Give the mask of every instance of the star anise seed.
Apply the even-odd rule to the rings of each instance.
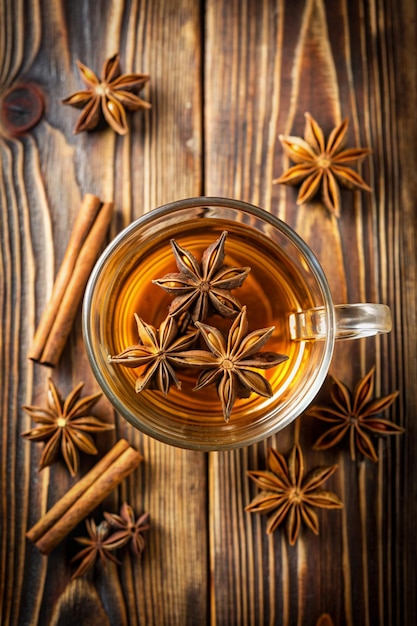
[[[268,452],[268,471],[247,471],[248,475],[257,485],[261,490],[244,510],[251,512],[272,513],[268,520],[266,531],[269,535],[286,520],[289,544],[294,545],[299,535],[302,523],[306,524],[315,534],[319,535],[319,523],[317,514],[313,508],[340,509],[343,505],[337,494],[318,488],[332,476],[337,469],[337,465],[315,469],[305,475],[303,454],[300,446],[295,443],[287,459],[272,447]]]
[[[88,433],[101,432],[113,429],[113,425],[104,423],[95,417],[89,415],[89,411],[103,394],[99,393],[80,399],[81,391],[85,383],[80,383],[75,387],[64,401],[61,396],[53,381],[48,379],[48,394],[47,407],[31,406],[22,406],[34,421],[40,425],[22,433],[22,436],[31,441],[46,441],[39,465],[40,470],[52,464],[60,452],[71,475],[75,476],[78,470],[79,460],[78,449],[87,454],[96,455],[98,451],[92,438]]]
[[[115,132],[121,135],[127,134],[128,130],[126,114],[126,109],[132,111],[152,108],[149,103],[140,98],[137,94],[149,79],[149,75],[133,73],[127,74],[121,74],[119,53],[106,60],[103,66],[101,79],[90,69],[78,60],[77,64],[81,78],[88,89],[79,91],[69,96],[61,102],[65,105],[69,105],[83,109],[75,127],[74,133],[95,129],[102,116]]]
[[[149,517],[149,513],[144,513],[136,519],[133,509],[126,501],[122,506],[120,511],[120,515],[105,512],[104,516],[110,527],[116,530],[112,534],[113,541],[118,543],[119,547],[129,544],[130,549],[138,558],[142,553],[145,547],[145,541],[142,535],[142,533],[150,528],[148,521]]]
[[[269,369],[287,360],[287,356],[272,352],[259,352],[271,336],[275,327],[265,328],[248,333],[246,306],[244,306],[233,322],[226,339],[217,328],[200,322],[195,323],[210,351],[193,350],[177,355],[183,364],[193,367],[205,367],[199,377],[195,390],[199,390],[208,385],[216,383],[225,421],[229,421],[233,405],[238,397],[249,397],[251,392],[266,397],[271,397],[273,393],[270,382],[255,370],[262,369]]]
[[[331,392],[332,405],[314,405],[307,411],[308,415],[326,422],[331,425],[325,433],[314,443],[314,448],[318,450],[326,450],[338,444],[345,436],[349,436],[351,457],[353,461],[356,456],[356,448],[365,456],[377,463],[378,457],[374,445],[369,435],[396,435],[404,433],[404,429],[389,420],[378,416],[394,402],[398,395],[397,391],[381,398],[372,400],[374,389],[374,382],[375,366],[357,384],[352,394],[345,384],[336,378],[332,377],[333,386]]]
[[[323,613],[325,614],[320,615],[316,623],[316,626],[334,626],[334,623],[331,617],[328,613]]]
[[[108,357],[109,362],[133,368],[142,367],[142,371],[138,376],[135,387],[137,393],[147,389],[157,389],[166,395],[172,383],[180,390],[181,384],[174,369],[180,362],[177,357],[178,352],[186,350],[191,347],[198,334],[198,330],[184,335],[179,335],[177,323],[172,316],[168,315],[162,323],[158,331],[151,325],[143,321],[139,316],[135,314],[139,338],[139,344],[127,348],[117,355]]]
[[[348,166],[355,162],[361,162],[371,151],[365,148],[355,148],[343,149],[345,139],[348,127],[348,118],[344,119],[342,123],[334,128],[326,141],[324,134],[317,122],[310,114],[305,113],[306,121],[304,139],[296,136],[279,136],[284,151],[295,164],[273,182],[282,184],[295,185],[301,184],[296,204],[301,205],[312,199],[321,188],[323,202],[329,211],[339,217],[340,213],[340,192],[338,184],[351,188],[358,188],[368,191],[372,190],[357,172]]]
[[[153,282],[175,297],[170,306],[169,313],[176,317],[188,311],[193,322],[205,320],[211,312],[217,313],[224,317],[234,317],[241,309],[241,303],[231,294],[231,290],[241,286],[250,271],[250,267],[236,268],[224,264],[225,251],[224,250],[227,231],[224,231],[218,239],[204,251],[200,264],[191,252],[181,247],[175,240],[171,240],[171,245],[179,273],[171,273]]]

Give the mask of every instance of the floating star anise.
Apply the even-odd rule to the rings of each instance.
[[[99,557],[104,564],[109,560],[117,564],[120,563],[113,553],[116,550],[120,547],[119,541],[114,539],[113,535],[109,536],[110,530],[109,524],[104,520],[97,526],[93,519],[86,520],[87,537],[79,537],[75,539],[78,543],[87,546],[77,554],[70,562],[81,560],[81,562],[76,570],[71,577],[72,580],[83,575],[91,568]]]
[[[80,383],[75,387],[64,401],[54,383],[50,378],[48,384],[48,392],[47,407],[31,406],[24,406],[23,408],[35,422],[41,425],[22,433],[22,436],[32,441],[46,441],[40,461],[40,470],[52,464],[60,452],[66,464],[71,475],[75,476],[78,470],[79,460],[78,449],[90,455],[96,455],[98,451],[92,438],[88,433],[101,432],[113,429],[113,425],[104,423],[95,417],[89,415],[89,411],[103,394],[99,393],[80,399],[81,391],[85,383]]]
[[[274,367],[288,359],[287,356],[272,352],[259,352],[271,336],[275,327],[265,328],[248,333],[246,306],[243,306],[230,328],[227,338],[215,327],[199,322],[195,323],[210,351],[198,350],[191,350],[178,356],[185,365],[205,368],[199,376],[195,390],[199,390],[208,385],[217,383],[217,391],[221,401],[224,419],[228,423],[234,403],[238,397],[248,397],[252,392],[265,397],[272,397],[273,391],[269,382],[256,369],[268,369]]]
[[[268,471],[248,471],[248,476],[262,489],[245,509],[246,511],[265,513],[273,512],[268,521],[266,530],[269,535],[286,520],[289,543],[294,546],[298,536],[303,522],[317,535],[319,534],[319,520],[314,508],[334,509],[343,507],[341,500],[335,493],[318,488],[337,470],[337,465],[321,468],[317,468],[306,475],[304,473],[304,461],[301,447],[295,443],[287,459],[272,447],[268,452]]]
[[[177,353],[188,349],[195,341],[198,331],[191,332],[184,335],[179,335],[178,326],[174,318],[168,314],[158,331],[151,325],[143,321],[136,313],[135,315],[140,343],[127,348],[117,355],[108,357],[109,362],[133,368],[143,367],[143,371],[138,376],[135,387],[137,394],[145,389],[156,389],[167,395],[172,383],[180,390],[181,384],[176,374],[174,367],[180,363]]]
[[[117,541],[121,546],[128,544],[131,550],[136,556],[140,556],[145,547],[145,541],[142,535],[143,532],[149,529],[149,524],[148,522],[149,514],[145,513],[136,519],[133,509],[126,501],[122,506],[120,511],[120,515],[104,512],[105,518],[111,528],[116,529],[112,536],[113,541]]]
[[[355,448],[374,462],[378,462],[378,456],[369,434],[382,435],[397,435],[404,432],[403,428],[386,419],[377,416],[379,415],[393,403],[398,395],[397,391],[381,398],[372,400],[374,389],[374,382],[375,366],[357,384],[352,394],[345,384],[336,378],[332,378],[333,386],[330,394],[333,405],[329,406],[323,405],[314,405],[307,411],[307,415],[314,417],[333,425],[316,441],[314,448],[318,450],[328,449],[336,445],[347,435],[349,436],[351,457],[353,461],[356,455]]]
[[[125,135],[128,131],[126,115],[126,110],[148,109],[152,106],[137,95],[149,79],[149,75],[133,73],[127,74],[121,74],[119,54],[115,55],[106,60],[103,66],[101,79],[90,69],[78,60],[77,64],[81,77],[87,89],[75,93],[64,99],[61,103],[83,109],[75,127],[74,133],[95,129],[102,116],[111,127],[120,135]]]
[[[272,182],[293,185],[301,184],[297,200],[298,205],[304,204],[313,198],[321,187],[323,201],[328,210],[340,217],[340,192],[338,183],[351,188],[358,188],[368,191],[372,190],[357,172],[348,166],[355,162],[361,162],[371,151],[365,148],[355,148],[343,149],[345,139],[348,127],[348,118],[344,119],[342,123],[334,128],[326,141],[324,134],[317,122],[310,114],[305,113],[306,121],[304,139],[294,136],[279,136],[284,151],[296,165],[292,166],[280,177]]]
[[[227,231],[224,231],[218,239],[206,249],[202,256],[201,263],[197,261],[193,254],[180,246],[175,240],[170,241],[179,273],[171,273],[153,282],[175,297],[171,304],[169,311],[172,316],[178,316],[187,311],[194,322],[203,320],[212,312],[218,313],[224,317],[232,317],[241,310],[241,304],[230,292],[230,290],[240,287],[250,271],[250,267],[236,268],[224,264],[225,251],[224,250]]]

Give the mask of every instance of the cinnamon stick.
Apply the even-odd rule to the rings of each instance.
[[[33,360],[44,365],[55,366],[58,362],[73,324],[90,273],[102,247],[112,215],[114,207],[113,203],[102,203],[99,198],[91,194],[87,194],[84,198],[70,237],[66,251],[55,281],[51,297],[38,325],[28,357]]]
[[[129,446],[128,442],[124,439],[120,439],[105,456],[94,465],[89,472],[76,483],[25,535],[33,542],[36,542],[44,533],[52,527],[55,523],[82,495],[111,465]]]
[[[37,547],[44,554],[49,554],[64,538],[74,528],[100,504],[122,480],[135,470],[143,459],[142,455],[122,439],[116,443],[107,455],[102,459],[77,483],[25,534]]]

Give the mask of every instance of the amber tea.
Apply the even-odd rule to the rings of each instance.
[[[152,281],[171,273],[178,271],[170,244],[171,238],[200,260],[205,249],[226,231],[224,264],[235,267],[249,266],[251,270],[241,286],[233,290],[233,294],[247,309],[249,331],[275,326],[274,332],[264,349],[288,356],[288,361],[261,373],[270,381],[274,393],[272,398],[261,397],[254,393],[247,398],[237,400],[230,417],[231,422],[250,422],[257,419],[267,405],[285,401],[291,387],[296,385],[311,346],[290,339],[288,316],[293,312],[311,306],[308,287],[298,273],[286,251],[278,247],[261,233],[242,223],[214,219],[205,221],[198,219],[194,221],[180,223],[155,241],[143,242],[137,252],[125,266],[117,281],[113,284],[105,323],[103,339],[108,354],[114,355],[139,342],[135,314],[157,329],[166,316],[173,297]],[[222,408],[214,385],[194,392],[199,371],[192,368],[182,368],[176,372],[181,382],[181,390],[172,385],[167,396],[154,389],[141,391],[134,400],[140,412],[145,405],[152,405],[154,411],[169,412],[176,420],[204,424],[210,421],[210,426],[223,421]],[[138,371],[114,364],[114,375],[124,394],[133,395]],[[232,320],[213,314],[206,322],[227,332]]]

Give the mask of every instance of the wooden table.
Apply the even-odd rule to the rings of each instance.
[[[0,221],[1,381],[1,625],[91,624],[176,626],[186,624],[312,626],[327,612],[337,626],[416,625],[417,345],[417,243],[416,4],[413,0],[157,0],[106,1],[2,0],[0,12],[0,91],[20,83],[37,85],[46,99],[43,117],[33,129],[15,138],[1,127]],[[124,437],[144,455],[144,464],[96,511],[114,510],[127,498],[138,513],[149,510],[152,524],[141,561],[124,555],[121,566],[108,564],[71,583],[74,532],[47,558],[25,539],[25,532],[75,482],[60,462],[38,473],[42,444],[31,444],[20,436],[31,424],[21,405],[43,403],[48,375],[65,394],[82,379],[87,394],[99,390],[86,359],[78,314],[61,362],[53,371],[28,361],[27,354],[38,319],[47,301],[84,193],[90,192],[117,204],[109,239],[138,216],[171,200],[205,194],[238,198],[259,205],[287,222],[308,242],[324,267],[336,302],[386,302],[393,312],[393,331],[387,336],[337,344],[330,372],[351,386],[376,365],[376,397],[399,390],[399,397],[386,416],[406,429],[405,435],[377,440],[378,464],[360,456],[352,463],[347,444],[322,453],[311,449],[324,425],[302,416],[299,436],[308,468],[339,463],[339,469],[326,486],[343,498],[343,511],[319,511],[320,536],[304,528],[295,547],[289,545],[284,528],[267,537],[265,517],[243,511],[257,491],[246,476],[247,469],[265,469],[266,451],[271,445],[286,455],[294,441],[294,424],[261,444],[228,453],[200,453],[169,447],[137,432],[101,401],[97,413],[117,425],[114,433],[96,438],[102,456],[117,438]],[[373,188],[372,193],[343,191],[341,219],[332,218],[318,200],[297,208],[295,188],[271,184],[289,164],[278,140],[279,133],[303,135],[305,111],[311,111],[327,133],[347,115],[349,119],[348,146],[369,146],[373,152],[360,171]],[[147,72],[152,76],[143,93],[153,110],[129,116],[130,134],[122,139],[109,129],[73,136],[77,111],[59,104],[61,99],[81,87],[76,58],[99,72],[104,59],[119,51],[123,71]],[[96,459],[83,457],[81,476]]]

